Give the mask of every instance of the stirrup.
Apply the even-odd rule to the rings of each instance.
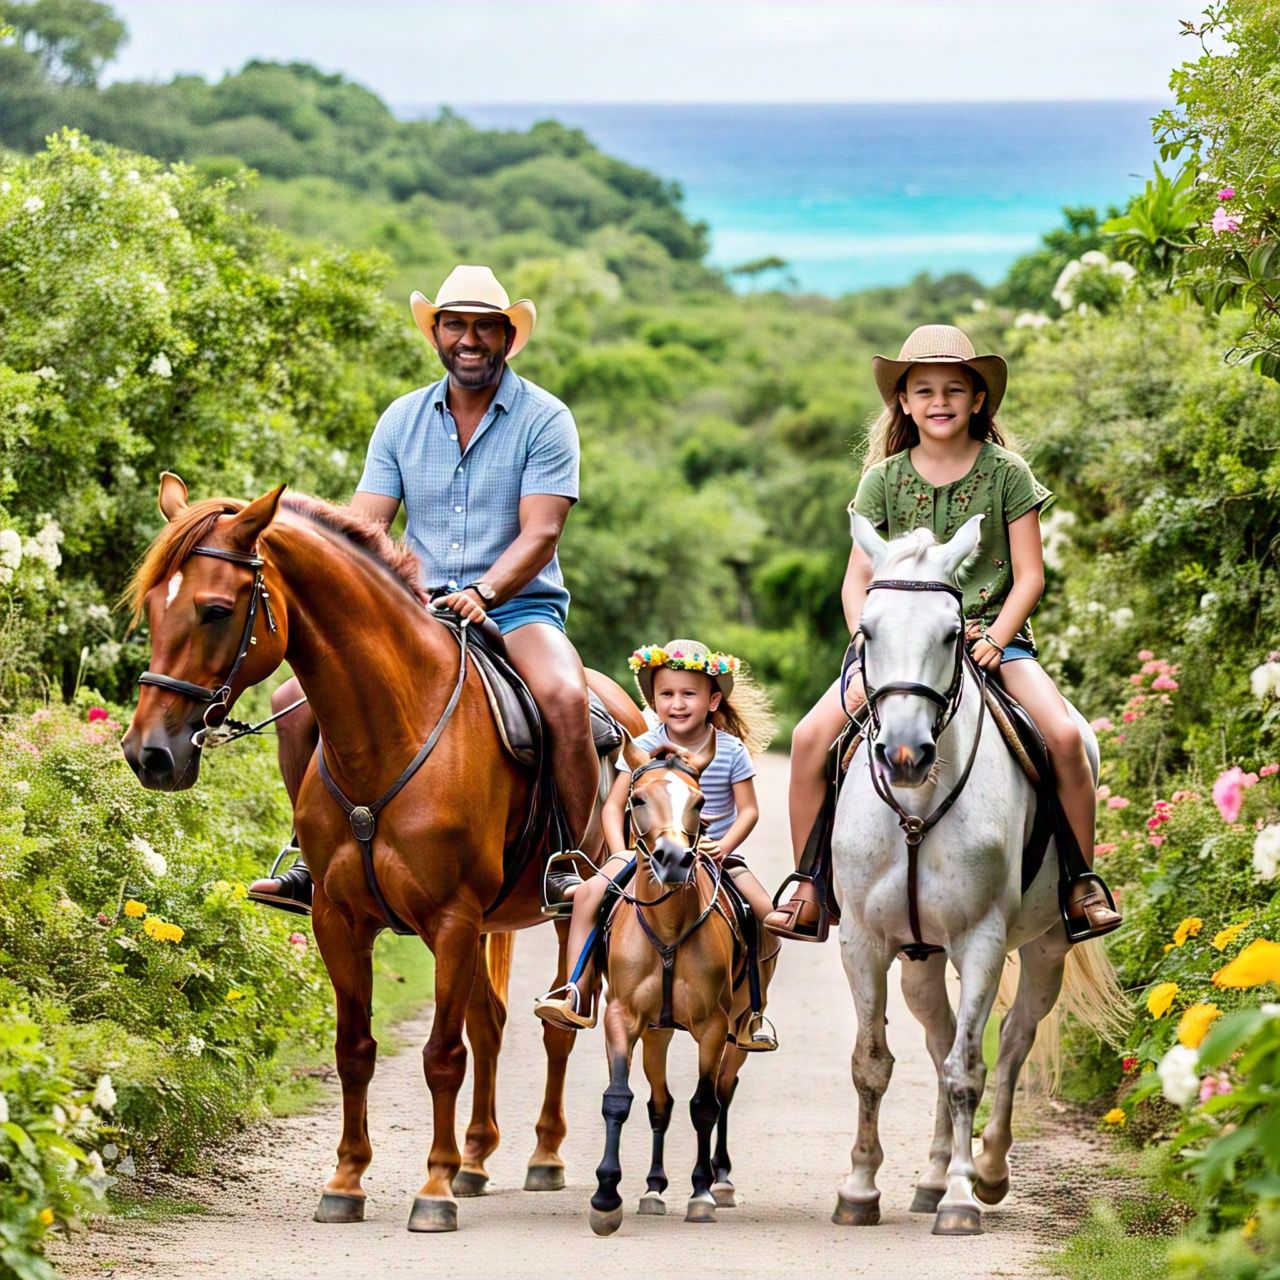
[[[771,1021],[762,1013],[752,1013],[747,1020],[748,1035],[735,1037],[737,1046],[743,1052],[771,1052],[777,1050],[778,1046],[776,1031]]]
[[[787,924],[770,924],[766,918],[762,926],[776,936],[802,941],[823,942],[828,936],[832,917],[823,893],[812,876],[796,871],[785,878],[774,897],[774,911],[789,915]],[[785,905],[780,902],[785,890],[791,883],[812,885],[818,895],[812,899],[790,899]],[[797,918],[804,905],[812,905],[817,908],[818,918],[811,927],[797,924]]]
[[[567,864],[571,871],[576,874],[578,884],[584,883],[585,877],[580,865],[580,860],[590,868],[590,875],[597,869],[583,850],[575,849],[557,852],[549,856],[543,868],[541,884],[541,895],[540,914],[548,918],[567,919],[572,915],[573,900],[560,898],[560,891],[555,894],[557,900],[553,902],[553,876],[559,876],[562,880],[561,890],[573,882],[566,872],[553,871],[557,864]]]
[[[551,1025],[563,1030],[574,1031],[594,1028],[597,1020],[595,999],[591,998],[589,1014],[585,1016],[576,1011],[581,992],[575,983],[569,982],[534,1000],[534,1014]]]
[[[1123,922],[1123,918],[1117,908],[1112,893],[1100,876],[1092,872],[1077,877],[1069,883],[1061,907],[1068,939],[1073,944],[1104,936],[1118,928]],[[1094,891],[1100,893],[1109,909],[1118,918],[1100,925],[1090,925],[1087,912],[1078,917],[1071,915],[1068,910],[1068,896],[1074,885],[1087,881]]]

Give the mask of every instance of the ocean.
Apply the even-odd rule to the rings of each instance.
[[[687,214],[710,224],[713,263],[728,267],[773,255],[786,260],[788,269],[760,277],[756,285],[785,286],[831,294],[905,282],[920,272],[968,271],[987,284],[997,281],[1016,257],[1036,247],[1041,234],[1059,224],[1064,205],[1121,206],[1149,175],[1156,156],[1149,121],[1162,102],[1102,102],[958,104],[692,105],[457,105],[457,112],[481,127],[522,129],[547,117],[581,129],[603,150],[682,184]],[[403,109],[403,116],[431,115],[437,108]]]

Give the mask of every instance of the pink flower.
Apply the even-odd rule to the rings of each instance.
[[[1188,800],[1199,800],[1198,794],[1189,790],[1179,790],[1174,792],[1171,798],[1172,803],[1175,804]]]
[[[1150,661],[1154,656],[1154,652],[1148,649],[1145,649],[1138,651],[1137,656],[1140,661]]]
[[[31,714],[30,719],[32,723],[41,723],[50,719],[52,715],[51,709],[46,708],[40,708]]]
[[[1199,1100],[1203,1104],[1216,1095],[1227,1095],[1233,1091],[1231,1083],[1225,1072],[1220,1072],[1215,1075],[1207,1074],[1202,1078],[1199,1095]]]
[[[1178,683],[1167,675],[1161,673],[1152,683],[1152,688],[1158,690],[1165,690],[1176,691],[1180,687]]]
[[[1104,716],[1096,719],[1090,722],[1090,728],[1096,732],[1110,732],[1115,728],[1110,718]]]
[[[1233,199],[1236,193],[1233,187],[1227,186],[1218,191],[1217,198],[1221,201]]]
[[[1267,659],[1268,662],[1280,662],[1280,650],[1276,650],[1268,652]]]
[[[87,719],[90,724],[96,721],[107,721],[109,718],[109,714],[106,709],[99,706],[94,706],[88,712]]]
[[[1113,810],[1123,810],[1130,806],[1130,800],[1124,797],[1118,796],[1110,796],[1107,801],[1107,808]]]
[[[1143,663],[1140,674],[1147,675],[1164,670],[1167,665],[1163,660],[1149,660]]]
[[[1147,826],[1149,830],[1154,831],[1168,819],[1165,816],[1157,814],[1147,819]]]
[[[1158,847],[1162,846],[1166,838],[1162,835],[1152,835],[1148,837],[1148,842],[1153,846]]]
[[[1210,225],[1215,234],[1220,234],[1224,232],[1233,232],[1239,230],[1241,223],[1241,219],[1228,213],[1224,207],[1220,205],[1215,211]]]
[[[1260,777],[1272,776],[1280,772],[1280,763],[1271,763],[1261,767],[1258,771]]]
[[[306,936],[300,932],[294,932],[289,935],[288,942],[289,944],[299,950],[304,950],[308,945],[308,940]]]
[[[1127,733],[1118,733],[1116,736],[1116,742],[1120,743],[1125,741],[1127,737]]]
[[[1102,842],[1095,845],[1095,855],[1102,856],[1114,852],[1117,846],[1115,843]]]
[[[1139,718],[1139,714],[1134,711],[1125,711],[1122,715],[1122,723],[1129,724],[1134,722]]]
[[[1143,677],[1141,673],[1134,673],[1129,678],[1130,684],[1141,685],[1143,682]]]
[[[105,913],[99,912],[96,916],[96,920],[99,925],[105,926],[110,924],[110,918]]]
[[[1243,801],[1243,791],[1257,782],[1257,775],[1245,774],[1238,765],[1221,773],[1215,782],[1212,791],[1212,797],[1224,822],[1235,823],[1239,816]]]
[[[1111,796],[1112,790],[1109,785],[1105,784],[1097,788],[1096,796],[1099,801],[1105,800]]]

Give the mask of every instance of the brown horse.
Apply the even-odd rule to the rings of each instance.
[[[604,1020],[610,1080],[602,1099],[607,1138],[589,1214],[591,1229],[600,1236],[614,1233],[622,1222],[619,1143],[634,1098],[628,1081],[635,1043],[643,1041],[643,1066],[652,1091],[648,1107],[653,1136],[653,1155],[640,1214],[665,1214],[664,1140],[674,1106],[666,1078],[667,1054],[674,1029],[686,1028],[698,1044],[698,1082],[689,1107],[698,1140],[686,1221],[715,1222],[717,1206],[734,1207],[727,1143],[727,1114],[746,1052],[737,1047],[751,1017],[747,980],[740,980],[746,957],[736,913],[723,888],[720,867],[697,851],[702,794],[698,784],[699,762],[670,749],[635,767],[627,808],[637,850],[636,874],[613,918],[608,951],[608,1003]],[[761,966],[762,987],[776,964],[776,950]],[[719,1140],[713,1161],[710,1136],[719,1122]]]
[[[384,794],[443,720],[434,750],[377,820],[371,851],[383,904],[422,937],[435,955],[435,1013],[423,1060],[435,1117],[426,1183],[415,1198],[410,1230],[456,1229],[455,1177],[472,1194],[484,1185],[484,1160],[497,1145],[493,1078],[503,1025],[510,941],[481,938],[541,923],[540,867],[530,867],[496,910],[489,911],[504,880],[503,853],[522,830],[532,781],[503,751],[483,688],[472,667],[459,683],[460,647],[446,628],[429,620],[413,554],[349,512],[275,489],[250,503],[215,498],[188,506],[183,482],[165,474],[159,504],[169,522],[147,552],[130,589],[136,614],[149,618],[153,660],[122,747],[143,786],[173,791],[193,785],[199,772],[201,730],[220,721],[241,692],[289,661],[318,718],[328,770],[340,791],[366,805]],[[336,1059],[344,1099],[337,1167],[321,1198],[316,1220],[345,1223],[363,1218],[362,1176],[372,1156],[365,1116],[376,1050],[370,1027],[373,945],[387,920],[370,890],[352,821],[327,790],[313,760],[298,796],[296,819],[300,843],[315,882],[313,930],[337,997]],[[548,1079],[527,1186],[541,1190],[563,1185],[564,1074],[573,1036],[547,1027]],[[456,1099],[465,1071],[464,1021],[477,1058],[475,1101],[464,1166],[455,1138]],[[644,722],[630,699],[608,678],[589,672],[589,681],[629,733],[643,732]]]

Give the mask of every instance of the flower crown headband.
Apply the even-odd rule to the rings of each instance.
[[[633,673],[639,674],[643,669],[665,667],[677,670],[701,672],[714,679],[719,676],[736,674],[740,666],[739,659],[734,655],[695,648],[687,650],[676,648],[669,650],[657,645],[648,645],[635,650],[627,661]]]

